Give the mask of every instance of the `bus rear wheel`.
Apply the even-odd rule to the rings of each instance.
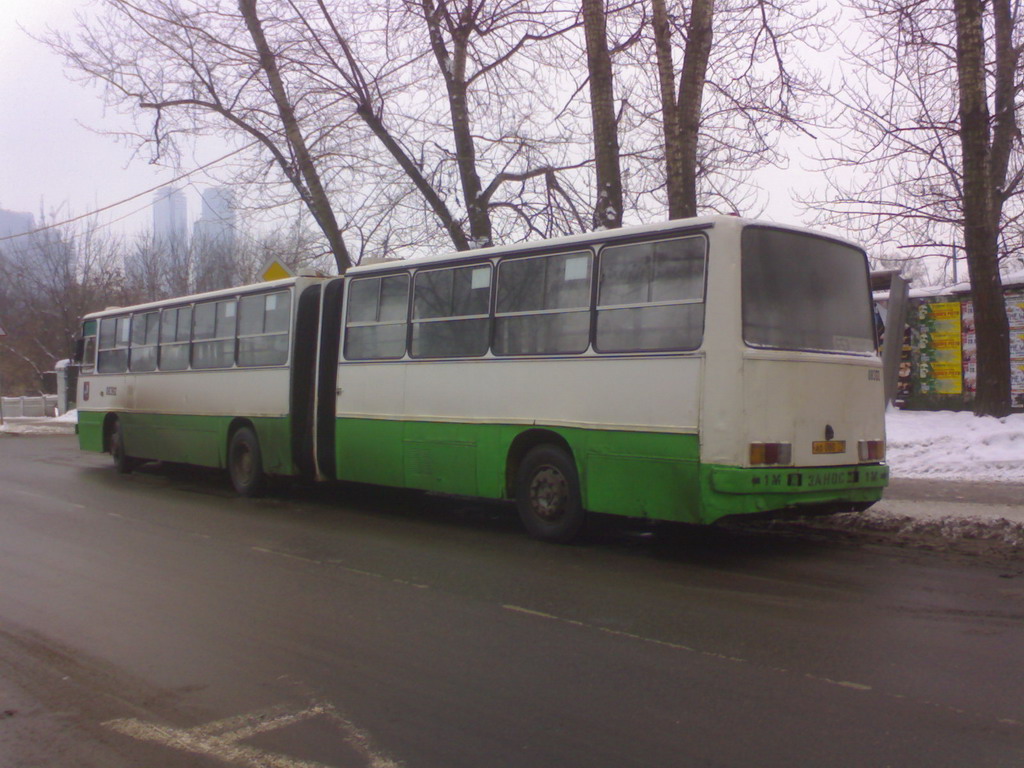
[[[535,446],[526,454],[517,472],[516,487],[516,499],[519,516],[531,537],[551,542],[566,543],[572,541],[579,533],[585,521],[585,512],[582,506],[577,469],[573,460],[562,448],[548,444]]]
[[[115,467],[116,472],[120,474],[128,474],[137,466],[138,462],[135,458],[126,454],[124,443],[123,434],[119,419],[115,418],[111,425],[111,430],[109,438],[109,448]]]
[[[253,430],[248,427],[241,427],[233,433],[229,444],[228,455],[228,468],[233,487],[240,496],[253,498],[263,495],[266,490],[267,482],[262,465],[262,457],[258,439]]]

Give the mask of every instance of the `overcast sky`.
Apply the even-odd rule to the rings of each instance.
[[[76,8],[88,13],[90,0],[3,0],[0,28],[0,208],[32,213],[38,221],[40,209],[62,220],[114,203],[172,179],[174,172],[148,165],[144,158],[132,159],[130,149],[96,130],[116,130],[131,124],[126,118],[104,108],[98,88],[70,82],[64,73],[62,61],[43,45],[30,38],[20,27],[39,35],[48,27],[70,28]],[[798,213],[791,203],[789,189],[795,184],[813,183],[814,176],[801,172],[797,157],[788,171],[760,174],[757,182],[772,191],[765,217],[785,223],[799,223]],[[115,225],[122,232],[147,228],[150,220],[146,209],[151,197],[147,195],[102,215],[101,221],[110,221],[140,211]],[[199,216],[198,195],[194,188],[190,194],[190,221]]]
[[[147,164],[144,160],[131,160],[131,151],[111,137],[99,134],[95,130],[115,130],[126,125],[125,118],[105,109],[98,89],[70,82],[64,73],[62,61],[43,45],[31,39],[20,27],[38,35],[49,26],[69,28],[75,9],[89,10],[88,0],[3,0],[0,28],[0,208],[34,214],[38,223],[40,209],[63,219],[108,205],[171,179],[174,173]],[[106,222],[147,206],[149,195],[105,214]],[[124,224],[132,229],[147,226],[149,219],[145,212],[129,218]]]

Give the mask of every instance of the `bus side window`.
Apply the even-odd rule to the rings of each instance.
[[[592,256],[587,251],[567,254],[511,259],[501,262],[498,269],[494,351],[498,355],[566,354],[584,352],[589,345]]]
[[[80,362],[82,372],[89,373],[95,371],[97,346],[97,319],[84,321],[83,326],[81,344],[82,350]]]
[[[100,320],[97,368],[98,373],[120,373],[127,371],[129,341],[130,321],[129,317],[107,317]]]
[[[186,370],[189,365],[189,344],[191,321],[191,306],[163,309],[161,315],[159,338],[159,370],[170,371]]]
[[[601,250],[597,310],[596,349],[601,352],[620,352],[690,350],[698,348],[702,342],[704,323],[704,284],[706,240],[699,236],[607,247]]]
[[[392,276],[356,279],[350,283],[348,291],[346,325],[344,345],[344,357],[349,360],[394,359],[404,357],[406,347],[409,277],[406,273]]]
[[[290,316],[290,292],[283,292],[245,296],[239,298],[238,343],[238,365],[243,367],[285,364],[288,360]]]
[[[489,312],[491,277],[491,265],[485,264],[471,266],[421,271],[416,274],[414,283],[412,336],[410,354],[415,358],[471,357],[485,355],[489,344]]]
[[[158,336],[159,330],[159,315],[156,311],[134,315],[132,321],[131,344],[129,363],[130,370],[134,372],[151,371],[156,370]]]
[[[233,366],[235,357],[236,310],[238,305],[234,299],[197,303],[193,310],[192,368],[197,369],[228,368]]]

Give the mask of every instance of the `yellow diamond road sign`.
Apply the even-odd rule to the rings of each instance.
[[[263,281],[273,281],[293,277],[294,273],[286,266],[276,259],[271,259],[264,267],[261,276]]]

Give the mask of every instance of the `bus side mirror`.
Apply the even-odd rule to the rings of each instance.
[[[77,364],[81,365],[84,357],[84,348],[85,342],[84,338],[78,338],[75,342],[75,347],[73,361]]]

